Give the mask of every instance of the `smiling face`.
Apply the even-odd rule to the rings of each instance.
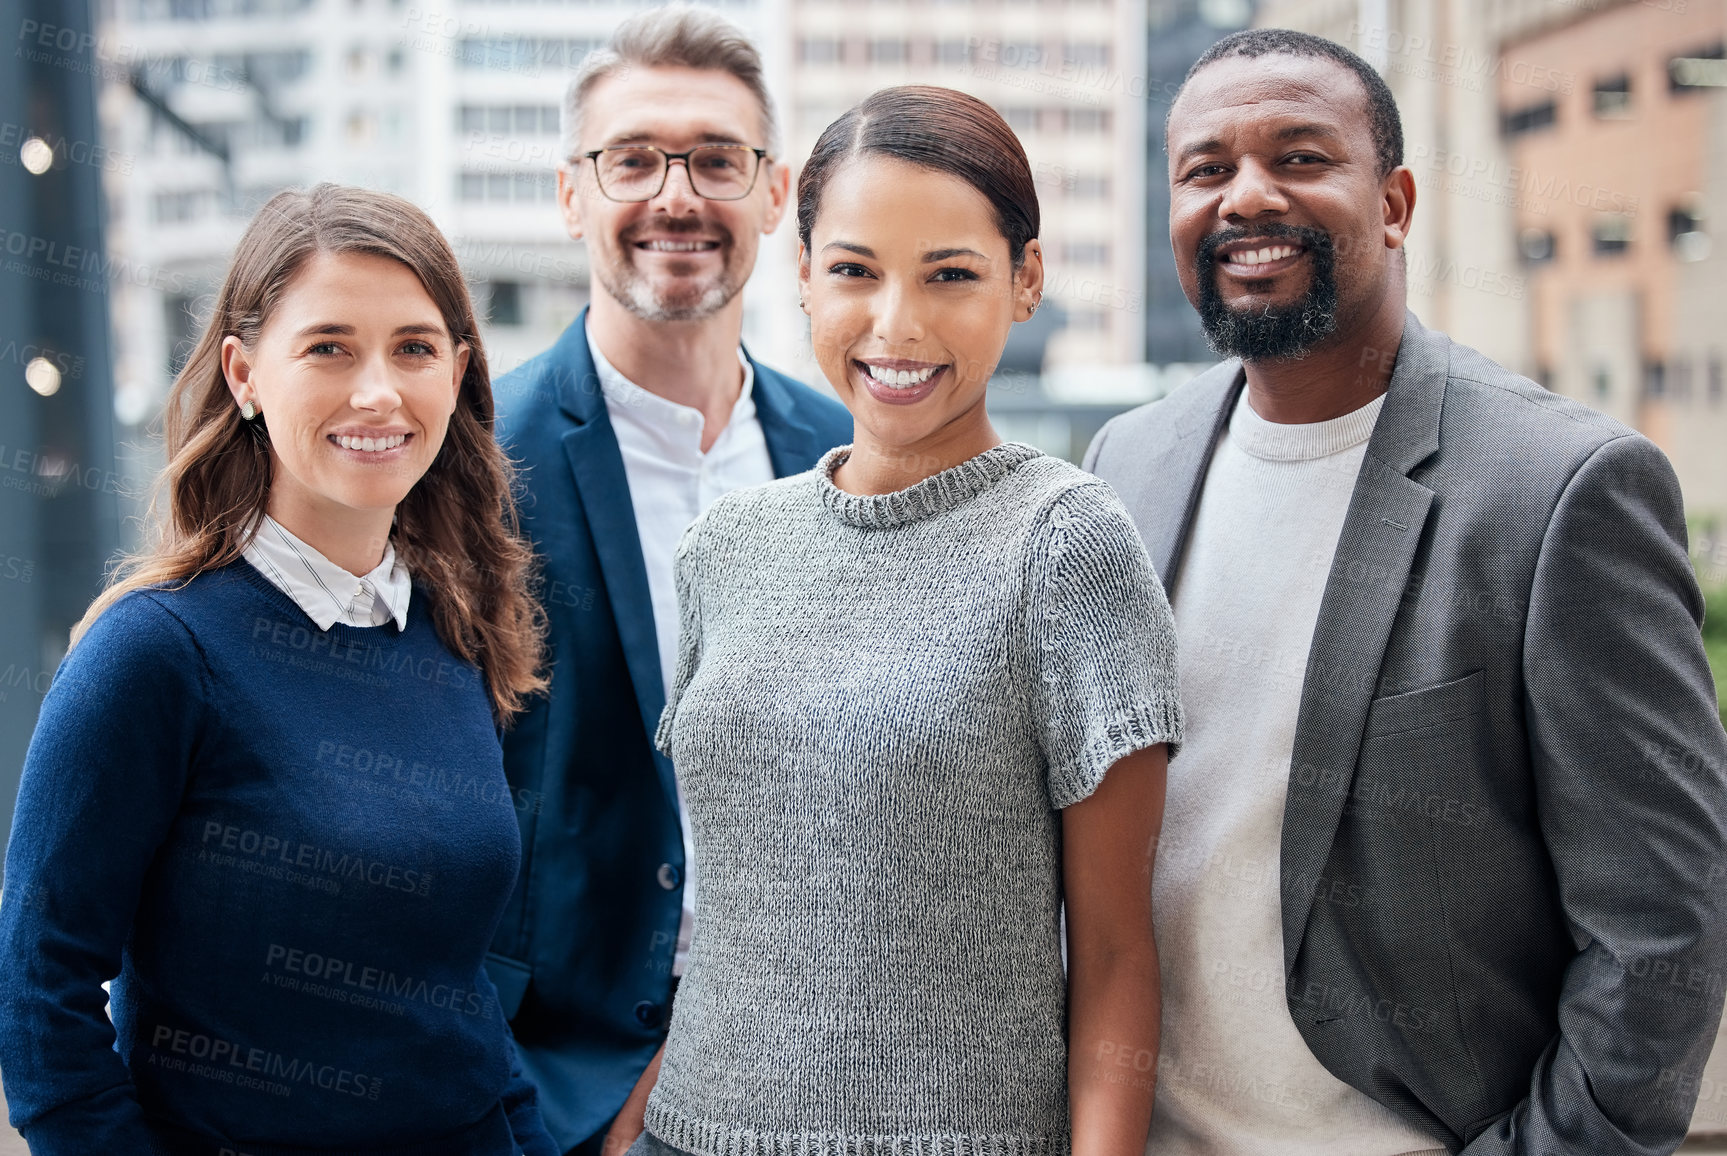
[[[853,416],[861,444],[866,436],[883,449],[911,452],[954,445],[987,435],[984,392],[1013,323],[1028,318],[1043,281],[1038,241],[1027,242],[1025,262],[1016,272],[989,200],[962,179],[891,158],[868,154],[842,162],[825,186],[807,249],[799,247],[799,279],[810,320],[812,346],[823,372]]]
[[[1171,189],[1170,234],[1182,286],[1218,352],[1251,360],[1300,357],[1386,308],[1388,294],[1401,293],[1401,273],[1394,252],[1404,243],[1414,191],[1405,168],[1381,176],[1362,83],[1346,66],[1327,59],[1273,53],[1256,57],[1223,57],[1191,78],[1176,102],[1168,126]]]
[[[353,522],[355,514],[380,518],[387,529],[390,514],[435,460],[456,405],[469,347],[455,344],[436,305],[412,270],[389,257],[358,253],[317,253],[293,276],[250,351],[234,335],[224,339],[222,367],[237,405],[251,400],[268,428],[273,469],[267,512],[304,539],[317,536],[310,530],[332,518]]]
[[[610,297],[636,316],[649,321],[693,321],[710,316],[736,298],[753,269],[761,236],[776,228],[785,208],[789,177],[784,165],[763,159],[750,194],[736,201],[713,201],[695,194],[684,162],[671,162],[661,193],[646,202],[615,202],[602,195],[597,183],[594,162],[585,159],[560,167],[558,195],[569,236],[587,241],[594,276]],[[679,68],[631,68],[601,78],[590,90],[582,107],[582,152],[624,144],[652,145],[672,154],[706,144],[734,144],[766,149],[762,111],[747,85],[728,72]]]

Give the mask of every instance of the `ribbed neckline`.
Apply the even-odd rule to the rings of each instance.
[[[1261,460],[1289,462],[1316,460],[1349,450],[1369,441],[1384,400],[1385,394],[1351,412],[1330,420],[1315,423],[1291,424],[1271,422],[1257,414],[1249,404],[1248,390],[1244,388],[1230,420],[1229,435],[1247,455]]]
[[[957,508],[994,485],[1020,464],[1042,455],[1042,451],[1023,443],[1005,442],[901,490],[879,495],[854,495],[840,489],[832,481],[833,472],[850,457],[851,445],[831,448],[816,465],[815,472],[824,506],[842,523],[864,529],[884,529],[905,525],[929,516]]]

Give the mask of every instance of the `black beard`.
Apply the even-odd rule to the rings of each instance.
[[[1222,357],[1239,357],[1245,361],[1301,358],[1337,329],[1337,292],[1333,241],[1328,233],[1311,227],[1273,224],[1251,228],[1226,228],[1204,238],[1195,257],[1200,296],[1198,311],[1209,344]],[[1311,258],[1312,268],[1308,291],[1298,300],[1287,305],[1237,310],[1225,306],[1219,289],[1216,251],[1220,246],[1237,241],[1262,238],[1271,241],[1286,239],[1301,243]]]

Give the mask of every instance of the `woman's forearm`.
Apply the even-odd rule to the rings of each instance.
[[[1113,952],[1074,950],[1069,964],[1069,1095],[1074,1156],[1142,1156],[1148,1135],[1154,1098],[1160,1022],[1159,970],[1155,948],[1148,939],[1143,949]]]

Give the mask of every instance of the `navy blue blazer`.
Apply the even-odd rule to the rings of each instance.
[[[527,1073],[538,1085],[544,1122],[566,1151],[609,1125],[662,1041],[681,906],[684,860],[672,764],[649,742],[664,706],[664,683],[646,573],[625,468],[587,343],[585,309],[551,348],[495,382],[499,441],[522,468],[519,499],[523,527],[542,563],[541,597],[550,621],[551,690],[504,737],[505,766],[521,828],[522,872],[487,961]],[[851,441],[852,421],[844,406],[753,360],[755,404],[776,477],[806,471],[829,449]]]

